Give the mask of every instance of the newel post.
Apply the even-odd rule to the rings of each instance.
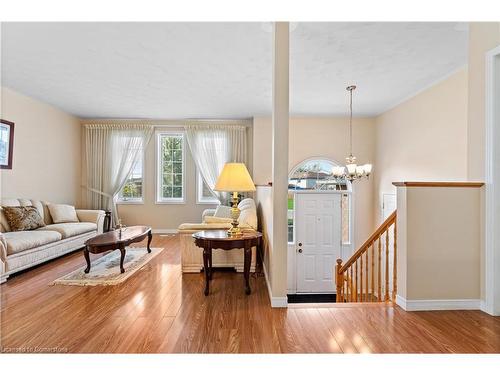
[[[342,264],[342,259],[337,259],[337,264],[335,268],[336,280],[336,301],[339,302],[343,302],[342,295],[343,280],[343,276],[340,270],[341,270]]]

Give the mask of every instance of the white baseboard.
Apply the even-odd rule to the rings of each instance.
[[[408,300],[398,295],[396,297],[396,304],[398,305],[406,311],[422,311],[445,310],[481,310],[481,300],[477,299],[467,299],[445,300]]]
[[[284,297],[274,297],[272,296],[272,292],[270,284],[268,277],[267,270],[266,266],[263,263],[263,269],[266,283],[271,304],[271,307],[276,308],[286,308],[288,304],[288,300],[286,296]]]
[[[178,230],[176,229],[152,229],[152,234],[177,234],[178,232]]]

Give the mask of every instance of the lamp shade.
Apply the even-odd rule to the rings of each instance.
[[[219,176],[214,189],[215,191],[228,192],[248,192],[256,190],[255,186],[246,167],[244,163],[226,163],[220,175]]]

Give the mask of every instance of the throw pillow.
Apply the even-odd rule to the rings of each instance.
[[[219,205],[216,209],[215,214],[214,212],[214,217],[229,218],[231,217],[231,207],[226,206],[222,205]]]
[[[23,231],[36,229],[40,227],[44,227],[45,224],[40,214],[36,208],[32,206],[17,206],[13,207],[3,207],[3,210],[11,231]]]
[[[60,204],[48,204],[48,208],[53,221],[55,223],[79,222],[76,212],[75,207],[70,205]]]

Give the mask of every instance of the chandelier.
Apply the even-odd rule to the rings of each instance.
[[[350,117],[349,121],[350,139],[350,153],[346,160],[346,166],[336,166],[332,168],[332,172],[334,179],[338,182],[347,180],[351,182],[363,178],[368,178],[372,171],[372,164],[357,165],[356,158],[352,152],[352,120],[353,116],[352,103],[352,96],[353,92],[356,88],[356,86],[352,85],[346,88],[350,95]]]

